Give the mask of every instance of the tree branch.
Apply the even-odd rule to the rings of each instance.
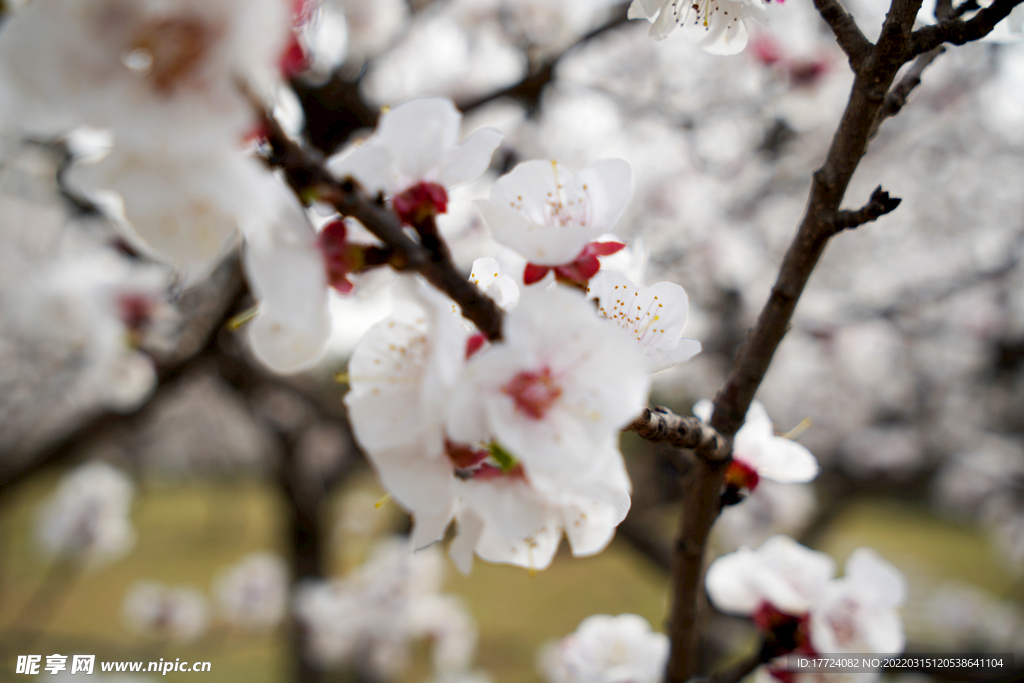
[[[922,0],[894,0],[876,47],[870,47],[859,68],[851,58],[855,78],[848,103],[834,136],[824,164],[814,173],[807,210],[784,258],[770,296],[742,348],[722,389],[717,393],[710,425],[722,436],[731,439],[743,423],[746,413],[790,324],[795,307],[830,238],[836,234],[836,220],[841,215],[839,208],[857,165],[866,152],[870,132],[899,69],[913,56],[907,48],[910,31]],[[669,621],[669,631],[672,647],[666,675],[669,683],[683,683],[698,672],[700,665],[700,639],[697,626],[698,610],[703,591],[703,558],[710,530],[720,511],[720,494],[726,469],[725,463],[698,458],[685,483],[682,511],[672,564],[673,599]],[[853,40],[857,51],[864,47],[843,27],[845,23],[838,20],[840,42]],[[816,0],[819,9],[829,4]]]
[[[901,203],[901,199],[891,197],[887,191],[883,191],[880,185],[873,192],[867,205],[858,210],[842,210],[837,213],[834,223],[834,228],[836,233],[849,229],[855,228],[865,223],[875,221],[880,217],[894,210]]]
[[[558,62],[573,49],[627,22],[628,3],[622,3],[606,22],[583,36],[570,47],[529,70],[528,74],[519,82],[503,89],[472,100],[465,100],[457,103],[458,108],[463,111],[468,111],[501,98],[507,97],[521,101],[531,110],[536,106],[540,99],[540,95],[544,87],[553,80],[554,72]]]
[[[289,184],[300,197],[314,196],[333,205],[340,214],[355,218],[386,244],[394,249],[396,255],[391,264],[400,269],[406,269],[418,272],[433,285],[450,296],[461,308],[463,315],[470,320],[492,341],[501,339],[502,310],[495,303],[459,272],[443,250],[430,250],[409,235],[396,215],[378,202],[371,200],[353,179],[338,180],[325,168],[319,155],[305,149],[287,136],[273,117],[260,106],[259,110],[273,153],[269,163],[283,168]]]
[[[848,57],[851,68],[855,73],[860,70],[871,53],[873,46],[860,30],[852,16],[844,9],[838,0],[814,0],[815,5],[824,20],[828,23],[834,34],[840,47]]]
[[[645,408],[642,415],[636,418],[624,431],[631,431],[652,442],[665,442],[677,448],[691,450],[700,457],[715,462],[728,460],[731,454],[731,443],[720,435],[712,428],[695,417],[685,417],[674,414],[668,407],[658,406],[653,408]]]
[[[913,55],[925,54],[945,43],[960,45],[983,38],[994,29],[995,25],[1007,17],[1012,10],[1024,0],[995,0],[991,5],[982,9],[969,20],[965,21],[955,16],[960,8],[954,11],[954,18],[945,19],[934,25],[923,27],[913,33],[910,48]]]
[[[870,134],[870,139],[875,136],[881,123],[887,118],[897,115],[906,103],[910,94],[921,82],[921,78],[924,71],[938,56],[945,52],[945,48],[941,46],[918,56],[912,66],[904,76],[890,91],[887,95],[883,106],[877,115]]]

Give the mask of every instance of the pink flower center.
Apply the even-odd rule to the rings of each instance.
[[[514,399],[517,410],[536,420],[541,420],[562,393],[562,389],[558,385],[552,376],[550,368],[545,367],[539,372],[524,371],[517,374],[502,388],[502,392]]]
[[[445,188],[437,183],[427,182],[421,182],[394,196],[392,200],[392,204],[394,209],[404,223],[415,226],[422,223],[427,219],[446,212],[448,199]]]
[[[726,485],[741,489],[745,488],[749,491],[753,491],[759,483],[759,475],[755,469],[740,460],[733,460],[728,467],[725,477],[725,481]]]

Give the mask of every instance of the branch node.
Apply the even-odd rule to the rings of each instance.
[[[836,233],[849,229],[855,228],[865,223],[873,221],[897,208],[901,202],[900,198],[892,197],[879,185],[873,192],[868,203],[860,209],[853,211],[847,210],[839,211],[834,220],[834,229]]]
[[[624,431],[631,431],[652,442],[664,442],[678,448],[691,450],[697,455],[710,463],[725,463],[731,455],[731,445],[718,432],[695,417],[685,417],[677,415],[664,405],[652,408],[646,408]]]

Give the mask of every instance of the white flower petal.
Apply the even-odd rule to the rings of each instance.
[[[301,209],[293,201],[280,207],[276,215],[268,217],[268,224],[260,231],[251,226],[247,231],[247,242],[243,261],[248,281],[260,308],[256,318],[246,326],[254,355],[275,372],[288,373],[301,371],[315,365],[322,355],[331,332],[331,323],[327,308],[328,298],[325,267],[316,240],[316,235]]]
[[[391,152],[383,147],[366,143],[361,143],[332,157],[327,162],[327,168],[336,178],[341,179],[350,176],[356,180],[372,197],[381,191],[389,195],[395,192],[397,179],[392,169],[393,159]]]
[[[688,298],[682,287],[673,283],[661,282],[644,289],[639,288],[622,275],[613,271],[601,270],[590,281],[587,291],[589,297],[598,299],[600,313],[635,337],[638,344],[647,358],[651,373],[658,372],[691,358],[702,350],[698,341],[680,338],[688,316]]]
[[[490,166],[493,153],[501,144],[504,134],[494,128],[484,128],[475,131],[464,139],[461,144],[447,151],[440,161],[437,181],[448,189],[471,182],[481,176]]]
[[[752,465],[761,477],[782,483],[804,483],[814,480],[819,472],[819,466],[815,457],[807,448],[796,442],[782,437],[774,437],[769,441],[762,444],[757,461]]]
[[[624,211],[631,194],[631,168],[627,162],[616,158],[591,164],[571,179],[566,179],[556,163],[537,160],[522,163],[496,181],[488,201],[476,201],[496,240],[518,251],[529,261],[538,265],[560,265],[572,261],[589,241],[612,230]]]
[[[869,548],[858,548],[850,555],[845,567],[845,576],[859,587],[866,602],[880,606],[893,607],[904,605],[907,598],[907,578],[893,565],[884,559],[875,551]]]
[[[472,568],[474,552],[484,528],[484,524],[480,517],[471,511],[462,511],[457,516],[457,534],[449,545],[448,553],[462,574],[468,575]]]
[[[462,116],[448,98],[422,98],[412,100],[390,110],[382,115],[373,141],[390,152],[397,170],[404,177],[417,181],[425,179],[427,172],[436,167],[456,143]],[[397,187],[395,191],[402,191],[405,187]]]

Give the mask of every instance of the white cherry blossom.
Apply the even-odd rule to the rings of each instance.
[[[764,0],[633,0],[628,12],[629,19],[647,18],[652,24],[649,35],[656,40],[663,40],[678,26],[682,25],[690,39],[708,53],[720,55],[736,54],[745,48],[749,37],[746,21],[751,18],[762,24],[767,24],[769,16]]]
[[[548,291],[524,291],[517,308],[504,317],[503,340],[471,359],[456,388],[447,411],[447,431],[452,440],[463,443],[496,441],[528,469],[532,485],[551,491],[591,465],[593,451],[600,452],[639,411],[646,402],[649,387],[646,360],[631,338],[611,323],[596,316],[583,295],[561,287]]]
[[[897,654],[903,651],[906,642],[902,620],[897,609],[905,603],[907,598],[907,583],[904,574],[870,548],[859,548],[851,554],[845,566],[845,574],[842,578],[828,583],[820,593],[810,613],[811,638],[817,652],[838,653],[866,653]]]
[[[660,683],[669,654],[669,640],[665,634],[654,632],[645,618],[632,614],[622,614],[617,616],[593,615],[583,620],[575,632],[543,649],[538,664],[544,677],[549,683]]]
[[[214,581],[213,590],[221,613],[229,623],[253,631],[259,631],[276,627],[287,613],[289,588],[287,564],[280,557],[266,553],[252,553],[224,572]]]
[[[709,566],[706,578],[706,588],[712,604],[721,611],[746,616],[753,616],[766,605],[791,616],[805,615],[812,607],[828,581],[835,575],[836,568],[834,560],[826,554],[806,548],[787,536],[777,535],[769,539],[755,551],[745,548],[718,558]]]
[[[431,642],[434,667],[440,673],[454,673],[466,669],[472,659],[477,639],[476,625],[458,597],[441,593],[444,567],[440,551],[432,548],[412,554],[404,539],[390,538],[378,543],[367,562],[347,576],[329,582],[319,581],[301,585],[296,594],[294,610],[297,618],[308,630],[309,654],[323,665],[352,664],[386,680],[397,678],[408,666],[412,641],[427,639]]]
[[[490,165],[493,153],[501,143],[503,134],[492,128],[478,129],[457,145],[462,116],[451,101],[445,98],[423,98],[410,101],[383,113],[376,131],[371,137],[328,160],[328,168],[338,177],[352,176],[371,194],[382,192],[393,200],[396,209],[403,218],[416,213],[421,203],[431,203],[438,214],[445,212],[447,200],[447,190],[474,180],[483,174]]]
[[[542,266],[555,266],[572,262],[587,244],[599,236],[612,231],[624,212],[632,194],[632,171],[628,163],[620,159],[608,159],[590,165],[568,179],[556,162],[535,160],[522,163],[496,181],[487,200],[476,200],[476,204],[496,240],[520,253],[529,263]]]
[[[744,424],[734,438],[733,451],[733,464],[745,469],[736,484],[753,488],[760,477],[783,483],[801,483],[811,481],[818,475],[819,467],[814,455],[805,447],[791,439],[775,435],[774,426],[763,404],[755,400],[749,408]],[[693,408],[694,414],[705,422],[710,420],[714,407],[710,400],[702,399]]]
[[[503,310],[511,310],[515,308],[520,298],[520,288],[514,279],[507,275],[501,274],[501,268],[497,260],[489,257],[485,257],[474,260],[470,280],[499,305]]]
[[[272,81],[289,32],[288,3],[284,0],[183,0],[169,4],[160,0],[42,0],[30,3],[6,22],[0,38],[0,109],[22,128],[37,134],[55,135],[82,124],[114,128],[120,140],[149,145],[173,139],[174,144],[197,150],[228,140],[240,140],[254,120],[251,107],[235,81],[241,76],[264,84]]]
[[[438,457],[443,453],[445,437],[443,426],[445,404],[464,365],[469,335],[455,311],[455,303],[417,278],[404,276],[397,279],[392,289],[393,313],[370,329],[357,345],[349,362],[350,390],[345,398],[356,437],[363,448],[371,452],[404,447],[421,446],[426,457]]]
[[[651,374],[667,369],[696,355],[702,349],[699,341],[681,337],[689,313],[687,292],[680,286],[669,282],[660,282],[642,289],[615,271],[601,270],[590,281],[587,288],[588,296],[598,300],[599,312],[634,336],[647,359]]]
[[[140,266],[105,247],[94,248],[82,254],[64,254],[32,269],[0,298],[4,315],[0,321],[7,334],[16,334],[81,367],[83,379],[93,386],[102,404],[113,410],[127,412],[133,410],[148,397],[156,382],[156,373],[151,358],[136,348],[156,318],[170,318],[171,314],[167,300],[167,273],[160,268]]]
[[[134,493],[134,485],[131,479],[120,470],[106,463],[97,461],[80,466],[64,476],[55,492],[44,503],[38,519],[37,536],[39,543],[48,554],[64,559],[78,559],[94,565],[116,560],[124,556],[134,546],[136,535],[129,516]]]
[[[281,195],[266,192],[267,184],[278,182],[239,151],[221,143],[199,152],[177,149],[158,151],[148,147],[116,146],[111,154],[95,165],[76,164],[70,177],[74,186],[103,204],[110,204],[103,193],[116,193],[125,222],[121,227],[122,234],[132,246],[151,257],[174,267],[185,284],[201,281],[240,242],[239,227],[259,221],[271,210],[267,205],[267,198]]]
[[[124,619],[130,628],[141,635],[177,643],[192,643],[206,632],[209,622],[209,612],[206,600],[202,593],[193,588],[182,586],[170,586],[154,581],[138,581],[130,587],[125,597],[122,610]]]

